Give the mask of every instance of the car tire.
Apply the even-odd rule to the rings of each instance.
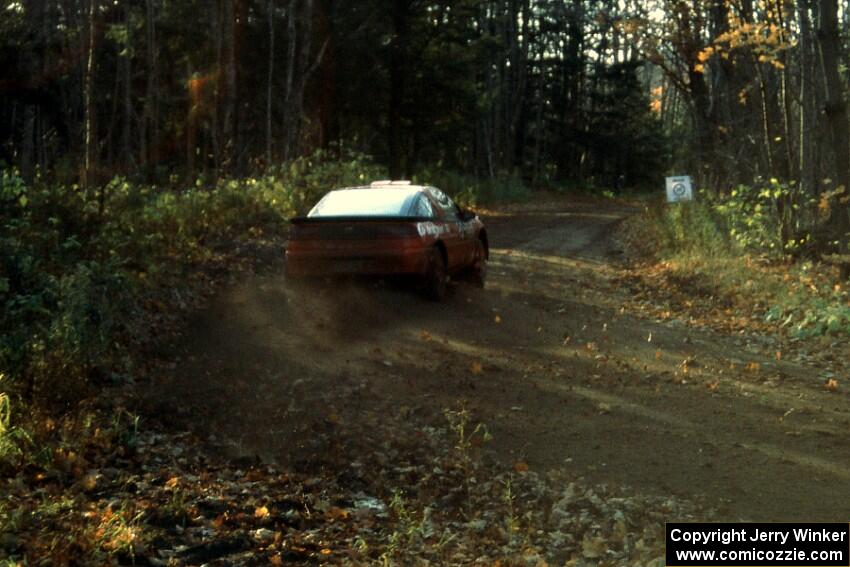
[[[473,265],[470,269],[469,274],[469,281],[478,288],[484,288],[487,272],[487,252],[484,243],[481,239],[478,239],[476,244],[475,253],[475,259]]]
[[[440,250],[434,247],[429,254],[428,271],[425,277],[424,288],[425,295],[430,299],[436,301],[440,301],[444,299],[448,290],[448,274],[445,260]]]

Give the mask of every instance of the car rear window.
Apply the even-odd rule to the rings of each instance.
[[[360,216],[411,216],[416,214],[410,211],[419,192],[395,188],[387,189],[349,189],[332,191],[319,201],[308,214],[308,217]]]

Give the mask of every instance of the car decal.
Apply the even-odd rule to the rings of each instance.
[[[432,222],[421,222],[417,224],[417,229],[420,236],[432,236],[439,237],[448,232],[448,228],[443,225],[438,225]]]

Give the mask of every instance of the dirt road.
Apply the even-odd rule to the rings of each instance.
[[[174,376],[155,388],[168,411],[225,451],[300,466],[343,466],[379,441],[385,419],[402,420],[413,432],[443,419],[443,409],[465,404],[493,435],[487,451],[509,465],[522,461],[535,470],[565,467],[593,481],[626,485],[636,492],[701,500],[717,509],[722,520],[840,520],[850,517],[850,411],[846,394],[826,391],[817,371],[748,350],[751,340],[692,328],[681,322],[645,320],[630,312],[628,292],[620,286],[613,232],[628,210],[617,206],[556,200],[502,209],[485,218],[492,244],[489,280],[485,291],[457,284],[444,304],[429,303],[410,291],[379,286],[343,285],[310,293],[291,291],[280,274],[254,278],[227,292],[192,321],[185,343],[177,347],[178,361]]]

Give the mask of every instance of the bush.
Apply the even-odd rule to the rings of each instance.
[[[794,182],[787,184],[772,179],[753,187],[742,185],[731,191],[729,195],[715,202],[715,208],[727,220],[730,237],[744,250],[771,256],[780,256],[794,251],[805,244],[809,237],[805,230],[814,226],[814,219],[811,213],[815,203],[814,199],[803,200],[797,186]]]
[[[805,229],[816,224],[814,200],[802,202],[796,187],[771,180],[758,187],[740,186],[725,196],[711,197],[701,192],[698,201],[674,204],[655,203],[646,207],[644,214],[632,218],[626,224],[626,244],[633,256],[670,261],[670,269],[689,277],[696,275],[708,281],[708,286],[725,296],[741,296],[743,304],[766,306],[759,312],[765,319],[798,336],[833,334],[850,334],[850,305],[847,292],[840,286],[834,286],[827,274],[815,272],[810,263],[788,264],[790,258],[809,243],[810,236]],[[782,268],[768,269],[769,264],[781,263]]]
[[[629,247],[633,255],[645,258],[666,259],[682,255],[691,256],[719,257],[728,255],[731,250],[725,220],[710,203],[698,201],[673,204],[655,203],[646,206],[642,215],[631,218],[626,224],[626,232]]]
[[[0,373],[7,374],[11,391],[38,398],[48,393],[62,400],[71,399],[95,378],[106,379],[125,368],[134,316],[142,310],[142,298],[171,286],[186,287],[188,270],[206,261],[232,239],[250,235],[254,227],[268,227],[282,233],[287,218],[307,211],[327,190],[341,186],[361,184],[383,176],[384,171],[364,156],[351,154],[338,161],[321,152],[277,167],[256,178],[222,180],[210,188],[201,182],[177,191],[115,178],[104,187],[102,207],[98,197],[77,188],[36,183],[28,187],[14,170],[0,170],[0,200],[4,205],[0,220]]]
[[[412,178],[414,182],[430,184],[442,190],[463,206],[472,206],[497,202],[506,202],[521,201],[529,198],[530,192],[519,177],[508,175],[502,175],[492,179],[480,179],[476,177],[452,171],[435,168],[427,168]]]

